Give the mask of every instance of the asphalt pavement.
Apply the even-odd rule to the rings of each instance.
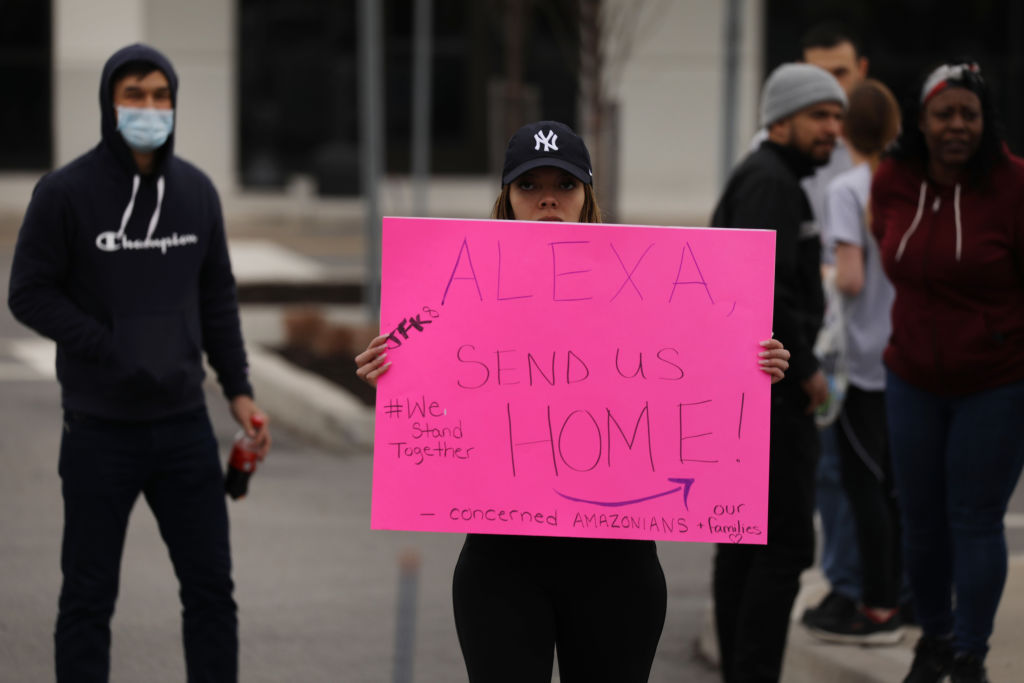
[[[236,597],[240,610],[240,681],[254,683],[375,683],[392,680],[401,556],[411,551],[420,557],[415,606],[413,680],[421,682],[466,681],[452,620],[450,583],[462,536],[369,530],[371,459],[367,453],[343,456],[312,444],[276,423],[274,452],[252,479],[248,497],[230,504]],[[0,682],[52,681],[52,635],[59,584],[59,547],[62,511],[56,466],[60,426],[56,383],[42,378],[2,381],[0,393],[0,595]],[[142,500],[133,512],[123,562],[120,597],[113,623],[112,681],[116,683],[168,683],[184,681],[176,581],[151,514]],[[694,644],[707,606],[710,547],[677,545],[661,549],[670,589],[669,617],[651,681],[711,683],[717,674],[695,659]],[[225,454],[234,429],[221,398],[211,391],[208,403]]]

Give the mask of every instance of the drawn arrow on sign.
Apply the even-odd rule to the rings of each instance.
[[[606,507],[619,507],[631,505],[670,495],[681,490],[683,491],[684,508],[688,510],[688,496],[691,488],[695,480],[694,478],[669,478],[668,481],[679,485],[671,489],[643,497],[624,501],[601,501],[591,500],[575,497],[561,492],[556,489],[553,489],[556,494],[568,500],[575,502],[584,503]]]

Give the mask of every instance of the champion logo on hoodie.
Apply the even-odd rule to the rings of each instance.
[[[114,252],[122,250],[139,250],[158,249],[165,254],[169,248],[198,244],[198,236],[194,234],[187,234],[181,235],[174,233],[169,237],[154,238],[150,237],[143,239],[132,240],[121,234],[113,231],[107,231],[98,235],[95,242],[98,249],[105,252]]]
[[[122,217],[120,228],[117,232],[108,231],[98,234],[95,243],[99,250],[106,252],[116,252],[122,250],[142,250],[159,249],[162,254],[166,254],[169,248],[198,244],[199,240],[196,234],[182,234],[174,233],[168,237],[153,238],[153,234],[158,223],[164,194],[165,184],[163,175],[157,181],[157,204],[149,223],[146,237],[142,239],[131,239],[124,235],[125,230],[134,209],[134,205],[140,184],[140,176],[136,173],[133,178],[133,185],[131,197]]]

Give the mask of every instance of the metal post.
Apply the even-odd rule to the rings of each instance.
[[[413,215],[422,216],[427,215],[428,205],[428,182],[430,174],[430,135],[432,100],[431,92],[432,78],[432,16],[433,0],[415,0],[414,37],[412,56],[413,87],[411,120],[412,124],[412,155],[411,162],[413,193]]]
[[[606,166],[604,157],[603,132],[601,113],[602,102],[601,83],[599,12],[599,0],[580,0],[578,7],[579,17],[580,62],[579,66],[580,112],[580,134],[588,141],[598,198],[606,209],[603,179]]]
[[[381,54],[382,46],[380,7],[378,0],[360,0],[358,5],[360,22],[359,41],[360,71],[359,88],[360,110],[360,175],[365,204],[365,226],[367,261],[364,289],[364,300],[370,320],[378,320],[380,311],[381,215],[379,203],[379,181],[383,170],[384,146],[382,131],[384,116],[382,93],[384,85]]]
[[[506,139],[527,121],[524,121],[525,108],[523,92],[524,54],[523,50],[524,46],[525,0],[506,0],[505,14],[506,34],[506,51],[505,56],[506,78],[506,102],[504,128],[502,139]]]
[[[729,0],[726,6],[724,51],[725,59],[723,78],[723,105],[721,151],[719,172],[720,176],[720,186],[724,187],[730,174],[735,154],[735,142],[737,122],[737,108],[739,79],[738,66],[742,24],[741,0]]]
[[[400,559],[400,573],[396,620],[395,653],[393,667],[393,683],[412,683],[413,677],[414,644],[418,579],[420,566],[420,557],[418,552],[412,549],[405,550]]]

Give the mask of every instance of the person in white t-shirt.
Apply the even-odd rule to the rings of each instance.
[[[802,616],[803,623],[810,625],[851,618],[861,597],[860,558],[853,516],[846,494],[842,487],[834,424],[821,430],[822,449],[816,476],[816,506],[821,521],[822,537],[821,566],[832,590],[817,606],[807,609]],[[848,96],[867,76],[869,64],[857,38],[846,26],[833,22],[823,22],[812,27],[801,37],[802,60],[825,70],[834,76]],[[828,163],[818,168],[813,175],[803,179],[802,183],[816,221],[811,227],[819,231],[825,214],[825,200],[828,184],[837,176],[853,166],[848,142],[842,134],[838,139]],[[833,267],[833,252],[824,248],[821,260],[826,272]]]
[[[899,133],[900,109],[890,90],[880,82],[869,78],[853,89],[844,128],[854,166],[832,180],[827,188],[823,229],[824,249],[834,254],[836,285],[840,293],[846,343],[846,363],[849,382],[836,433],[842,483],[854,517],[861,560],[862,594],[855,612],[806,624],[813,635],[828,641],[867,644],[893,644],[900,641],[904,632],[898,611],[902,576],[898,511],[892,480],[887,435],[885,399],[885,372],[881,357],[891,332],[890,311],[894,297],[894,290],[882,268],[878,246],[868,228],[866,217],[873,172],[885,148]]]

